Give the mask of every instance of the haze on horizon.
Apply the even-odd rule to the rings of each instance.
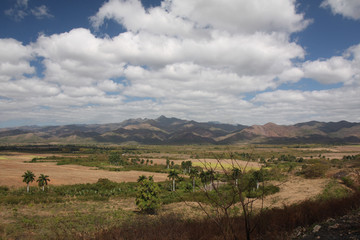
[[[54,125],[120,122],[132,118],[147,118],[154,119],[162,115],[201,122],[214,121],[225,123],[250,125],[271,122],[278,124],[290,124],[314,120],[329,122],[341,121],[360,122],[360,1],[336,0],[313,1],[309,0],[227,0],[223,1],[205,0],[101,0],[87,1],[5,0],[0,2],[0,118],[0,127],[7,127],[27,125]]]

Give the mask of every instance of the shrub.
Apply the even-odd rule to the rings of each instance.
[[[343,177],[341,179],[345,186],[350,187],[348,188],[352,188],[356,187],[354,185],[354,181],[351,177],[347,176]]]
[[[141,211],[152,214],[159,208],[161,204],[159,196],[160,190],[159,186],[154,182],[152,178],[147,179],[146,177],[145,179],[143,179],[139,182],[139,186],[137,188],[136,200],[136,204],[140,209]]]
[[[303,165],[302,168],[302,173],[305,177],[306,178],[319,178],[324,177],[324,176],[326,172],[329,168],[330,167],[326,164],[318,162],[319,163],[316,163],[308,165]]]
[[[6,195],[9,191],[10,190],[9,187],[5,186],[0,186],[0,194],[2,194]]]

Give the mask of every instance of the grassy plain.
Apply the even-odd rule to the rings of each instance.
[[[173,213],[182,218],[203,218],[207,216],[202,210],[192,208],[198,205],[191,202],[196,199],[206,203],[200,179],[196,180],[196,192],[192,193],[191,179],[186,174],[181,174],[181,179],[177,181],[177,192],[170,192],[171,183],[167,177],[170,170],[166,165],[167,161],[172,162],[171,167],[182,173],[181,162],[191,160],[193,167],[212,169],[221,174],[222,169],[230,170],[234,167],[245,168],[249,171],[256,171],[263,167],[268,172],[269,183],[280,187],[280,191],[265,198],[264,206],[268,208],[280,207],[313,198],[333,198],[344,196],[353,191],[339,178],[334,178],[335,173],[344,172],[349,176],[356,170],[360,170],[360,162],[356,160],[344,160],[343,156],[354,156],[360,154],[360,146],[280,145],[242,145],[220,146],[213,145],[155,146],[115,146],[100,148],[88,146],[75,148],[65,147],[60,151],[38,152],[36,148],[24,151],[0,151],[0,239],[57,239],[90,238],[102,231],[118,226],[142,216],[135,205],[136,181],[140,175],[153,176],[161,189],[161,199],[163,204],[156,217]],[[42,173],[48,175],[51,180],[44,193],[37,187],[36,182],[31,183],[31,192],[27,195],[21,175],[29,169],[37,176]],[[325,173],[307,179],[305,174],[312,166],[321,167]],[[119,159],[126,161],[120,164],[109,161],[111,154],[118,154]],[[255,206],[260,207],[259,201]]]

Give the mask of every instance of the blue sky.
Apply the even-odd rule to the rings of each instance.
[[[101,123],[118,122],[130,118],[155,118],[161,115],[201,121],[216,121],[251,125],[272,122],[279,124],[290,124],[314,120],[323,121],[346,121],[360,122],[360,0],[226,0],[222,1],[210,0],[113,0],[107,1],[89,0],[1,0],[0,5],[0,90],[0,127],[10,127],[24,125],[54,125],[80,123]]]

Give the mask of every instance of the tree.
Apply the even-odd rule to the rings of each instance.
[[[206,185],[207,187],[208,176],[205,171],[202,170],[200,174],[200,177],[201,181],[204,185],[204,189],[206,190],[207,189]]]
[[[198,175],[198,170],[195,168],[191,168],[189,174],[192,179],[193,191],[194,193],[195,191],[195,179]]]
[[[139,185],[136,190],[136,201],[135,199],[136,204],[140,209],[142,211],[150,214],[154,214],[161,204],[159,196],[160,192],[160,188],[159,187],[154,181],[152,177],[146,178],[146,177],[139,181]]]
[[[117,166],[120,165],[125,165],[129,163],[117,152],[112,152],[108,158],[108,159],[111,165],[112,164]]]
[[[29,183],[34,181],[35,180],[35,176],[34,173],[28,170],[22,175],[23,179],[23,183],[24,181],[27,185],[27,192],[29,192]]]
[[[48,182],[50,182],[49,176],[42,174],[40,174],[39,178],[37,180],[39,187],[42,187],[43,192],[44,190],[45,185],[48,185]]]
[[[237,220],[233,217],[239,210],[243,217],[243,224],[245,231],[247,240],[250,240],[250,235],[255,228],[253,203],[259,199],[261,202],[260,212],[263,208],[263,199],[265,195],[263,174],[262,170],[253,173],[252,171],[246,171],[248,163],[252,160],[252,154],[248,154],[245,166],[240,165],[234,154],[229,154],[231,163],[231,170],[221,162],[223,156],[215,156],[217,161],[216,167],[214,168],[205,161],[203,163],[205,170],[200,173],[201,180],[204,184],[204,193],[207,199],[207,201],[212,207],[210,211],[201,201],[197,201],[197,202],[201,209],[206,213],[208,217],[214,221],[221,231],[225,239],[239,239],[238,237],[236,228],[239,226]],[[215,169],[221,174],[221,178],[224,184],[213,184],[213,180],[215,179]],[[250,194],[251,190],[257,187],[257,183],[263,181],[262,187]],[[206,187],[210,181],[211,188]],[[235,179],[235,185],[233,182]]]
[[[169,174],[168,177],[171,181],[172,179],[172,191],[175,191],[176,190],[175,185],[176,178],[177,180],[179,177],[177,171],[174,169],[172,169]]]
[[[234,167],[232,170],[232,176],[235,181],[235,185],[237,188],[238,184],[238,180],[240,176],[241,172],[242,171],[238,168]]]
[[[169,158],[166,158],[166,162],[167,168],[168,170],[170,166],[170,162]]]
[[[137,182],[140,182],[148,178],[144,175],[143,175],[139,176],[139,178],[137,180]]]
[[[181,167],[183,170],[184,174],[189,173],[192,166],[192,162],[190,161],[182,161],[181,163]]]

